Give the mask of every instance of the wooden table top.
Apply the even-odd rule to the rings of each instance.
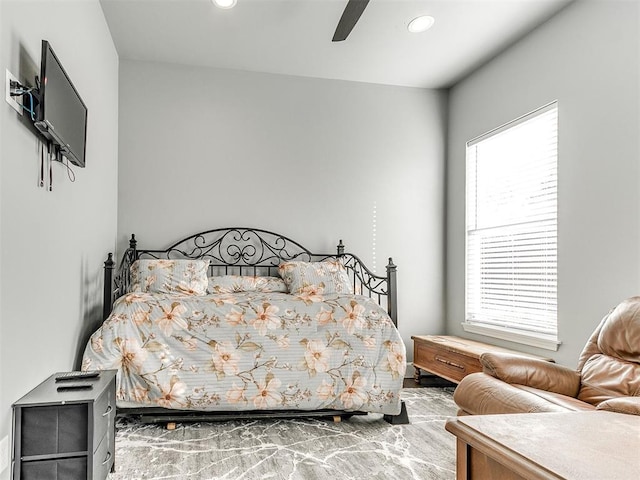
[[[468,444],[521,474],[525,472],[530,475],[525,478],[551,478],[585,480],[607,480],[639,478],[640,472],[640,416],[601,411],[589,412],[508,414],[504,415],[483,415],[452,418],[447,421],[446,429]]]

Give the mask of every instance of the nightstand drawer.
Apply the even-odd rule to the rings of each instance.
[[[114,461],[114,452],[110,452],[110,446],[109,435],[105,433],[93,457],[93,479],[101,479],[106,478],[111,467]]]
[[[77,425],[87,425],[87,404],[71,404],[69,405],[54,405],[35,408],[25,408],[20,411],[22,420],[20,441],[21,445],[21,456],[25,458],[46,455],[56,455],[87,450],[87,431],[78,429]]]
[[[94,435],[93,450],[94,452],[98,448],[99,444],[107,431],[113,424],[115,420],[115,406],[112,399],[115,398],[115,385],[111,385],[97,400],[94,404],[93,409]]]
[[[31,462],[26,462],[22,465],[21,480],[59,480],[82,479],[86,478],[87,470],[87,456],[54,460],[47,460]]]

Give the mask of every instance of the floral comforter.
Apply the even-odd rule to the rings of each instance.
[[[400,391],[405,370],[405,346],[386,312],[370,298],[356,295],[329,295],[318,298],[277,293],[240,293],[196,296],[140,293],[131,293],[118,299],[110,316],[92,336],[86,347],[83,360],[83,370],[118,369],[117,403],[118,407],[139,407],[150,406],[180,409],[229,411],[233,410],[282,409],[307,410],[326,409],[357,410],[395,415],[400,412]]]

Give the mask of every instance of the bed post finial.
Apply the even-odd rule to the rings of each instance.
[[[108,253],[108,257],[104,264],[104,280],[103,303],[103,320],[107,318],[111,310],[112,305],[113,285],[113,271],[115,262],[114,262],[112,253]]]
[[[392,258],[389,256],[389,261],[386,267],[387,274],[388,294],[388,312],[395,326],[397,327],[397,285],[396,283],[397,267],[393,262]]]
[[[134,250],[135,250],[137,245],[137,241],[135,238],[135,234],[133,234],[132,233],[131,238],[129,241],[129,247]]]
[[[345,247],[341,238],[339,241],[339,243],[337,246],[337,256],[339,257],[344,255],[344,251]]]

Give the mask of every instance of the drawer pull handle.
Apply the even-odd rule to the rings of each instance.
[[[106,465],[110,460],[112,455],[111,454],[108,450],[106,458],[102,463],[102,465]]]
[[[447,359],[442,358],[438,356],[435,356],[436,361],[461,370],[463,371],[466,370],[464,366],[451,361]]]
[[[103,417],[108,415],[113,409],[111,405],[108,405],[108,407],[106,411],[102,414]]]

